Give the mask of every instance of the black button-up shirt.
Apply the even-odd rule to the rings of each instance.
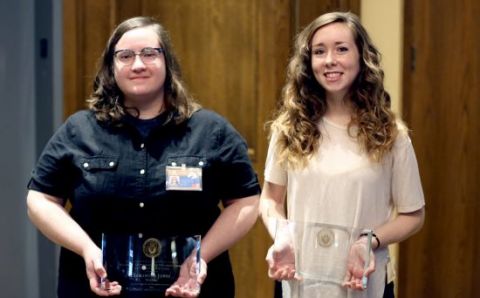
[[[258,181],[250,162],[245,141],[227,121],[215,113],[203,109],[194,113],[191,118],[179,125],[167,120],[169,114],[161,115],[146,136],[137,129],[136,119],[127,116],[120,127],[98,122],[91,111],[81,111],[70,117],[59,129],[49,141],[39,159],[28,186],[32,189],[57,197],[70,200],[72,206],[71,215],[99,246],[102,232],[152,232],[171,235],[182,234],[205,234],[220,214],[219,202],[259,194]],[[166,167],[174,165],[201,168],[202,175],[202,191],[180,191],[166,190]],[[70,276],[85,277],[83,259],[63,249],[60,264],[60,278]],[[228,257],[224,260],[225,269],[229,270]],[[208,278],[212,275],[210,264]]]

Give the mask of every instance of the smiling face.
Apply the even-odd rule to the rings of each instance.
[[[359,73],[360,69],[360,57],[358,49],[355,43],[351,29],[344,23],[336,22],[324,26],[318,29],[313,36],[311,44],[311,64],[314,75],[317,81],[325,90],[327,98],[338,98],[343,99],[348,92]]]
[[[117,85],[124,95],[124,102],[125,106],[141,108],[143,106],[158,106],[163,104],[164,96],[164,86],[166,75],[166,68],[164,55],[160,53],[157,58],[147,64],[140,58],[140,55],[136,55],[132,64],[125,63],[116,58],[114,60],[114,74]],[[161,44],[158,36],[152,27],[141,27],[126,32],[119,40],[115,47],[115,51],[124,50],[131,50],[138,54],[143,48],[161,48]]]

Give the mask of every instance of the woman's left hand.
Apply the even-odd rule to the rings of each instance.
[[[200,257],[200,270],[198,270],[198,266],[196,262],[196,256],[192,255],[184,261],[180,269],[180,273],[177,281],[166,290],[165,296],[184,297],[197,297],[200,293],[201,284],[203,283],[207,275],[207,265],[205,261]]]
[[[349,254],[347,264],[347,271],[344,280],[343,286],[353,289],[358,290],[365,290],[362,280],[365,276],[367,279],[370,274],[375,271],[375,256],[373,251],[367,252],[367,237],[361,237],[351,246]],[[366,267],[367,257],[368,252],[370,254],[369,259],[367,266]]]

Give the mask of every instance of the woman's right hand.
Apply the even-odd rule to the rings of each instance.
[[[288,280],[299,279],[296,273],[295,260],[295,256],[294,252],[292,239],[289,235],[288,231],[284,230],[282,235],[278,235],[278,232],[274,243],[269,249],[267,253],[266,260],[268,264],[268,273],[269,277],[278,280]]]
[[[110,282],[107,278],[107,273],[102,263],[102,251],[95,245],[93,245],[84,251],[83,256],[86,266],[86,272],[89,282],[91,290],[98,296],[115,296],[120,294],[122,288],[121,285],[114,281]]]
[[[119,295],[122,287],[116,282],[105,282],[106,286],[102,288],[101,278],[106,279],[106,271],[103,267],[102,262],[102,252],[83,229],[70,215],[64,207],[64,201],[62,198],[53,196],[33,190],[29,190],[27,198],[28,215],[37,228],[49,239],[67,249],[83,257],[86,265],[86,272],[90,285],[92,291],[99,296],[108,296]]]

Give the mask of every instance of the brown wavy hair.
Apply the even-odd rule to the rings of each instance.
[[[375,161],[380,161],[391,149],[398,131],[395,116],[390,107],[390,97],[383,86],[384,73],[380,66],[381,55],[372,42],[357,16],[348,12],[332,12],[320,16],[303,29],[296,37],[294,47],[294,52],[289,62],[286,83],[282,92],[282,99],[274,120],[270,123],[271,133],[277,136],[277,152],[280,164],[293,168],[303,168],[307,165],[308,161],[318,149],[322,137],[318,127],[319,120],[325,115],[327,108],[325,89],[316,81],[311,65],[311,43],[314,35],[318,29],[332,23],[344,23],[350,28],[360,55],[360,70],[347,95],[353,104],[353,115],[348,127],[349,134],[355,137],[370,158]]]
[[[93,92],[87,101],[90,109],[95,113],[97,119],[100,121],[110,122],[118,124],[120,119],[125,115],[126,111],[124,104],[124,97],[115,80],[113,67],[115,46],[125,33],[136,28],[151,27],[157,35],[161,46],[164,50],[164,54],[166,67],[165,92],[165,108],[170,114],[175,123],[178,124],[189,118],[200,106],[189,93],[181,77],[181,73],[179,64],[174,52],[168,33],[162,25],[153,18],[140,16],[128,19],[119,24],[112,33],[102,54],[96,75],[93,84]]]

